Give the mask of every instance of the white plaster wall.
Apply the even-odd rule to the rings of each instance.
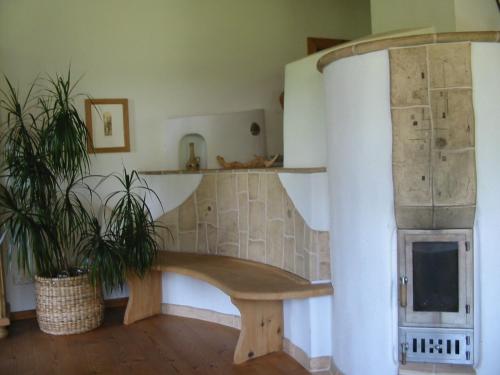
[[[329,206],[328,177],[327,173],[314,173],[310,174],[288,173],[279,173],[279,177],[283,186],[299,212],[311,229],[322,231],[326,231],[330,230],[329,223]]]
[[[210,310],[226,314],[236,315],[240,315],[239,311],[231,302],[230,297],[219,289],[206,282],[188,276],[167,272],[162,274],[162,282],[163,294],[162,303],[181,305]]]
[[[264,110],[253,110],[230,113],[172,118],[167,121],[164,131],[165,147],[165,169],[179,169],[184,167],[179,164],[179,142],[185,135],[194,133],[202,135],[206,142],[207,152],[207,168],[220,168],[215,156],[220,155],[224,157],[226,161],[236,161],[245,162],[253,159],[254,155],[267,156],[265,133],[266,133]],[[250,131],[250,127],[255,121],[261,128],[261,133],[254,137]]]
[[[285,75],[284,128],[283,132],[284,146],[284,167],[322,167],[326,165],[327,156],[325,107],[323,78],[321,73],[316,69],[319,53],[289,64],[285,68]]]
[[[475,230],[475,253],[476,273],[475,277],[476,289],[476,318],[475,327],[479,330],[478,355],[476,359],[478,375],[495,375],[500,374],[500,361],[498,348],[500,348],[500,257],[499,247],[500,239],[500,109],[499,101],[500,95],[500,45],[491,43],[473,43],[472,48],[473,97],[474,103],[476,127],[477,200]]]
[[[397,364],[393,358],[395,321],[393,316],[394,304],[392,293],[393,236],[396,229],[394,217],[391,152],[392,146],[390,107],[389,64],[387,50],[335,61],[325,69],[328,135],[328,168],[330,192],[332,270],[335,295],[333,299],[332,342],[332,356],[337,366],[343,373],[351,375],[389,375],[397,373]]]

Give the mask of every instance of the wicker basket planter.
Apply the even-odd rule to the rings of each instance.
[[[36,310],[38,323],[41,330],[46,333],[56,335],[64,335],[80,333],[92,330],[100,326],[103,320],[104,308],[101,288],[96,288],[91,285],[87,275],[64,278],[51,278],[35,277],[36,283]]]

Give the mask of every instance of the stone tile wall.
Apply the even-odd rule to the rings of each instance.
[[[234,171],[207,172],[197,189],[182,205],[160,217],[159,221],[170,229],[172,236],[162,229],[163,247],[168,250],[231,256],[260,262],[284,269],[312,281],[331,279],[330,268],[329,233],[310,229],[284,189],[276,172]]]
[[[476,195],[474,116],[472,95],[471,52],[469,43],[451,43],[423,46],[399,48],[390,50],[391,83],[391,105],[393,132],[393,169],[395,192],[396,219],[399,228],[416,229],[471,228],[474,222]]]

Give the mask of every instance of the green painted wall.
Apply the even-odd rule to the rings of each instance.
[[[80,89],[97,97],[125,97],[131,100],[133,153],[121,155],[99,155],[97,165],[117,165],[122,159],[140,168],[161,168],[163,125],[168,117],[182,115],[216,113],[262,108],[266,109],[266,120],[268,132],[268,153],[282,152],[282,112],[278,98],[283,89],[284,65],[306,55],[306,38],[310,36],[344,38],[353,38],[370,33],[369,1],[325,0],[143,0],[139,1],[125,0],[26,0],[6,1],[0,2],[0,73],[5,73],[15,81],[26,83],[40,72],[64,71],[71,62],[75,75],[86,74]]]
[[[456,27],[457,31],[470,31],[493,30],[500,30],[500,11],[494,0],[455,0],[455,7]]]
[[[430,27],[434,26],[437,32],[455,31],[454,0],[371,0],[372,33],[380,33],[403,29]],[[474,4],[477,1],[473,0]]]

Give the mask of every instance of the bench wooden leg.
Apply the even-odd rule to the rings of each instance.
[[[0,326],[0,339],[6,338],[8,335],[8,331],[6,327],[4,327]]]
[[[128,275],[129,298],[124,318],[124,324],[128,325],[142,319],[155,315],[160,314],[161,310],[162,288],[162,273],[159,271],[150,271],[142,279],[134,274]]]
[[[239,310],[241,314],[241,329],[234,355],[234,363],[239,364],[251,359],[273,352],[282,350],[283,344],[283,301],[267,301],[243,300],[235,298],[231,298],[232,302]]]

